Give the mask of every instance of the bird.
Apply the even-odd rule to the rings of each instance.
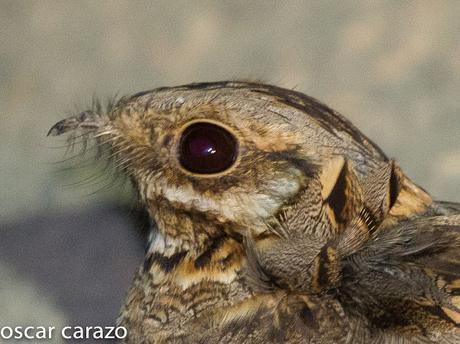
[[[118,324],[128,330],[127,343],[460,343],[459,323],[460,261],[459,253],[460,204],[435,200],[422,188],[414,183],[395,162],[342,115],[315,99],[297,91],[255,82],[221,81],[157,88],[126,96],[105,106],[98,105],[57,122],[47,134],[53,136],[69,133],[69,140],[82,136],[92,138],[98,148],[108,151],[117,168],[130,179],[141,205],[150,216],[150,233],[144,262],[137,272],[120,313]]]

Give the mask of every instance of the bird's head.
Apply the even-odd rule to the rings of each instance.
[[[239,236],[250,232],[260,234],[266,229],[267,220],[275,216],[286,207],[296,203],[308,190],[309,182],[319,174],[323,167],[337,156],[343,156],[353,163],[358,175],[363,174],[387,160],[385,155],[350,123],[338,114],[319,102],[298,92],[261,84],[238,82],[217,82],[156,89],[125,97],[107,110],[95,109],[86,111],[57,123],[50,130],[50,135],[59,135],[69,131],[79,131],[94,136],[98,145],[107,147],[115,158],[119,169],[129,176],[138,192],[140,198],[161,233],[189,248],[203,243],[207,237],[225,234]],[[338,179],[337,173],[334,178],[325,178],[325,189],[332,190]]]

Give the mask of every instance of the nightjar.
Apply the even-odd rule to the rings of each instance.
[[[151,232],[144,264],[139,269],[121,312],[119,324],[128,328],[127,343],[403,343],[460,343],[460,204],[434,201],[427,192],[412,182],[397,165],[346,119],[322,103],[299,92],[257,83],[228,81],[159,88],[124,97],[107,108],[97,107],[58,122],[48,133],[55,135],[71,132],[90,136],[118,162],[118,168],[129,177],[151,219]]]

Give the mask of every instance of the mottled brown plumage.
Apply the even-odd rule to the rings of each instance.
[[[375,145],[339,114],[315,100],[300,93],[268,85],[240,82],[217,82],[156,89],[124,98],[106,110],[92,109],[58,123],[49,131],[54,135],[76,130],[96,137],[98,145],[107,147],[117,161],[118,167],[131,178],[141,201],[152,218],[152,233],[144,264],[138,272],[121,313],[120,324],[129,329],[128,343],[279,343],[459,343],[459,302],[456,298],[460,288],[459,225],[459,206],[452,203],[433,202],[430,196],[415,184]],[[208,164],[199,164],[199,174],[184,161],[182,147],[194,125],[207,122],[209,131],[216,126],[235,139],[237,154],[224,169],[203,173]]]

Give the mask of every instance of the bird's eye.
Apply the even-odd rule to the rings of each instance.
[[[202,174],[209,174],[218,173],[224,171],[233,165],[237,156],[238,144],[236,138],[227,130],[217,125],[204,122],[199,123],[195,123],[187,127],[182,134],[179,146],[179,161],[183,168],[193,173]]]

